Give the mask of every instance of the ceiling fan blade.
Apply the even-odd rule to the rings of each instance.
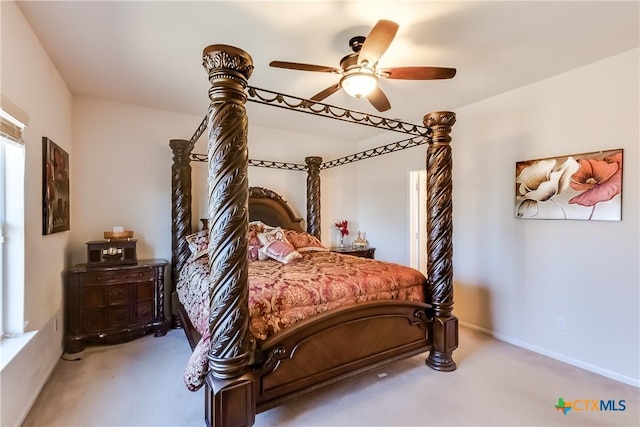
[[[310,98],[311,100],[318,101],[318,102],[323,100],[329,96],[336,92],[341,88],[339,84],[335,84],[327,88]]]
[[[369,101],[378,111],[382,112],[390,109],[391,107],[388,99],[381,89],[377,87],[366,97]]]
[[[387,20],[379,20],[367,37],[360,50],[358,60],[361,65],[365,60],[370,66],[374,66],[390,45],[394,38],[398,30],[399,26],[397,23]]]
[[[456,68],[430,67],[393,67],[379,70],[380,73],[383,77],[391,79],[418,80],[447,79],[453,78],[456,74]]]
[[[341,73],[341,70],[334,67],[323,66],[319,65],[307,64],[282,61],[273,61],[268,64],[272,67],[288,69],[297,70],[318,72]]]

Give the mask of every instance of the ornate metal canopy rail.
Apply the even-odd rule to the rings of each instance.
[[[208,123],[208,119],[209,113],[207,113],[203,119],[197,130],[196,130],[194,134],[191,138],[189,142],[189,152],[192,151],[197,141],[201,136],[207,128]],[[207,161],[206,157],[206,153],[204,156],[205,156],[204,161]],[[198,159],[193,159],[196,160],[201,161]]]
[[[422,145],[428,142],[428,138],[418,137],[415,137],[367,150],[323,163],[320,167],[322,170],[374,157]]]
[[[319,168],[322,170],[386,154],[422,145],[428,143],[428,138],[418,137],[413,137],[408,139],[403,140],[363,151],[322,163]],[[308,171],[307,165],[291,163],[248,159],[249,166],[288,170],[303,171]],[[193,161],[204,162],[208,161],[206,154],[191,153],[189,158]]]
[[[302,171],[307,171],[307,166],[305,165],[292,163],[278,162],[274,161],[258,160],[249,159],[248,164],[249,166],[270,168],[287,170]],[[191,153],[190,158],[191,161],[204,162],[208,162],[207,154]]]
[[[259,160],[255,160],[249,159],[248,162],[249,166],[270,168],[299,171],[306,171],[307,167],[306,165],[290,163],[279,162]]]
[[[343,121],[419,136],[427,137],[429,132],[428,128],[409,123],[356,111],[350,110],[335,106],[318,102],[315,103],[305,99],[289,95],[281,94],[264,89],[248,86],[248,101],[269,105]],[[196,142],[200,138],[207,128],[209,112],[208,111],[190,140],[190,150],[192,150]],[[260,92],[272,95],[271,97],[261,96]],[[195,158],[191,160],[201,161]]]
[[[409,123],[346,109],[332,105],[311,101],[293,96],[277,93],[269,90],[248,86],[247,91],[249,101],[260,103],[343,121],[414,135],[414,137],[360,152],[340,158],[322,163],[319,169],[326,169],[406,149],[425,144],[431,136],[429,128]],[[287,170],[308,171],[307,165],[282,162],[249,159],[248,164],[250,166]],[[207,129],[209,112],[207,113],[189,142],[189,152],[193,149],[197,141]],[[207,154],[190,153],[190,161],[208,162]]]
[[[289,95],[285,95],[264,89],[248,86],[248,101],[260,103],[329,118],[342,121],[414,135],[426,137],[428,132],[428,128],[409,123],[342,108]]]

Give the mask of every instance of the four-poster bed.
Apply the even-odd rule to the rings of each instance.
[[[408,132],[404,123],[346,111],[338,119],[418,135],[412,139],[397,144],[395,148],[383,147],[325,163],[318,157],[306,157],[305,165],[269,164],[282,169],[307,170],[307,234],[320,238],[320,173],[322,169],[427,142],[427,203],[428,271],[419,300],[389,299],[371,300],[344,305],[304,319],[262,340],[254,340],[249,331],[249,285],[248,236],[250,220],[257,220],[300,231],[300,222],[283,199],[270,190],[248,187],[247,169],[249,165],[262,166],[265,162],[248,160],[246,100],[250,96],[258,97],[256,102],[269,103],[246,84],[253,70],[252,59],[245,51],[226,45],[212,45],[203,50],[203,63],[209,75],[211,106],[206,119],[210,134],[207,155],[209,175],[208,246],[207,325],[200,333],[192,325],[185,309],[175,293],[172,299],[191,345],[207,355],[209,369],[206,375],[205,418],[207,425],[224,426],[253,425],[256,414],[302,394],[402,358],[429,351],[426,364],[435,370],[450,371],[456,368],[451,354],[458,344],[458,322],[453,313],[452,266],[451,139],[449,135],[456,116],[450,112],[438,112],[425,115],[423,128],[414,127]],[[191,254],[186,237],[191,235],[191,162],[193,145],[206,126],[204,121],[191,140],[172,140],[170,144],[174,154],[172,170],[172,281],[174,287]],[[293,109],[320,115],[334,114],[327,105],[302,100]],[[199,347],[203,333],[209,339],[206,348]],[[272,101],[281,102],[284,95],[277,94]]]

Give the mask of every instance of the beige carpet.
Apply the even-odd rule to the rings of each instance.
[[[451,373],[436,372],[424,365],[424,355],[417,356],[349,381],[332,386],[258,415],[256,426],[565,426],[640,426],[640,390],[496,340],[480,333],[462,328],[459,349],[453,352],[459,368]],[[80,354],[81,359],[76,361],[61,360],[23,424],[31,426],[203,426],[203,392],[190,393],[182,383],[182,373],[191,351],[182,330],[173,330],[164,338],[149,336],[124,344],[113,346],[92,346]],[[570,411],[566,415],[554,408],[561,396],[566,401],[585,400],[625,400],[625,411]]]

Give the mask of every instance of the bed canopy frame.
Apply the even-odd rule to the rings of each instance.
[[[217,44],[205,47],[202,60],[212,87],[208,91],[211,104],[206,116],[190,140],[173,139],[169,142],[173,153],[172,178],[172,285],[174,289],[178,273],[190,255],[185,237],[192,233],[191,202],[191,161],[208,161],[208,195],[209,265],[211,273],[209,330],[211,338],[205,400],[205,422],[211,426],[234,426],[253,425],[256,414],[291,398],[404,357],[429,350],[426,364],[435,370],[452,371],[457,368],[451,354],[458,344],[458,320],[453,314],[452,228],[452,180],[451,129],[456,119],[453,112],[434,112],[424,116],[423,127],[247,86],[254,67],[249,53],[235,47]],[[268,199],[284,204],[274,192],[248,186],[248,166],[264,167],[307,172],[306,232],[320,238],[320,174],[321,170],[416,146],[426,143],[427,199],[427,287],[425,303],[362,303],[354,308],[339,309],[303,322],[264,342],[259,350],[263,360],[257,362],[249,333],[247,235],[249,216],[249,200]],[[326,162],[315,156],[305,158],[305,165],[248,159],[248,124],[245,106],[246,101],[255,102],[357,124],[408,134],[408,139]],[[418,344],[413,336],[404,338],[406,342],[381,344],[381,350],[352,349],[337,332],[354,335],[366,331],[378,341],[388,339],[379,327],[391,328],[390,336],[399,335],[407,321],[422,330]],[[341,359],[339,366],[315,367],[317,356],[293,360],[294,348],[299,354],[301,343],[311,342],[323,349],[328,345],[333,345],[331,357]],[[195,143],[208,127],[209,131],[207,156],[192,153]],[[395,316],[403,319],[402,323],[379,323]],[[293,376],[293,371],[302,376],[294,381],[283,377]],[[290,375],[283,375],[284,365]]]

